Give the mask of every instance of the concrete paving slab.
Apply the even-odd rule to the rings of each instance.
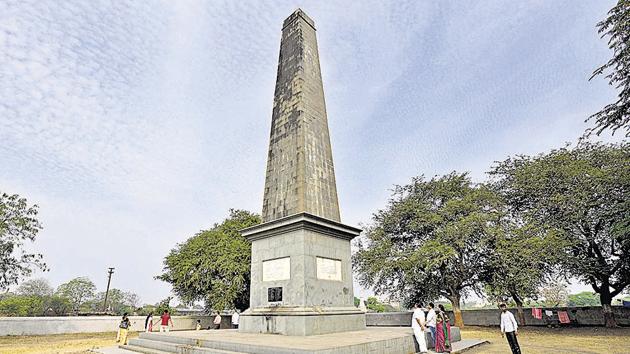
[[[184,331],[165,333],[141,333],[139,338],[130,340],[130,344],[137,347],[166,352],[178,352],[183,348],[188,352],[201,354],[234,352],[264,354],[301,354],[314,353],[331,354],[336,353],[353,354],[372,353],[395,354],[413,354],[416,344],[410,328],[392,327],[372,327],[361,331],[346,332],[309,336],[290,336],[267,334],[241,333],[236,330],[218,330]],[[488,342],[481,340],[467,339],[453,343],[453,353],[458,353]],[[129,352],[105,352],[102,354],[129,354]],[[137,351],[135,347],[130,349]]]
[[[109,346],[111,347],[94,348],[89,350],[90,352],[102,354],[133,354],[133,352],[120,348],[117,346]]]
[[[453,343],[452,348],[452,353],[461,353],[473,348],[484,344],[488,344],[489,342],[485,340],[471,339],[464,339],[460,341],[458,341]],[[429,350],[429,353],[436,353],[435,351]]]

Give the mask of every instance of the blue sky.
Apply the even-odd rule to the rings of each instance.
[[[340,202],[342,221],[352,225],[369,222],[372,213],[384,206],[393,185],[408,182],[412,176],[443,174],[453,170],[468,171],[480,182],[491,164],[512,154],[542,152],[577,139],[585,129],[584,119],[615,98],[615,93],[602,78],[587,82],[593,69],[607,60],[610,53],[594,27],[616,1],[374,1],[370,2],[296,1],[95,1],[7,0],[0,2],[0,191],[19,194],[38,204],[44,228],[33,248],[43,254],[52,271],[44,275],[55,286],[76,276],[89,276],[101,290],[105,288],[107,267],[117,267],[111,286],[138,293],[145,302],[153,303],[169,295],[169,285],[152,279],[162,269],[162,259],[173,246],[225,217],[230,207],[260,212],[275,78],[282,22],[297,6],[305,10],[316,23]]]

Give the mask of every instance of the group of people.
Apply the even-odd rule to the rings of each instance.
[[[414,307],[411,326],[412,328],[421,353],[428,353],[426,338],[426,333],[430,334],[436,353],[448,353],[452,352],[450,326],[450,320],[443,305],[439,304],[438,309],[434,309],[434,304],[430,302],[427,308],[424,308],[421,303],[416,303]],[[508,311],[506,303],[501,303],[499,307],[501,311],[500,322],[500,327],[502,336],[506,337],[511,350],[513,354],[520,354],[521,352],[517,337],[518,333],[518,325],[512,313]]]
[[[155,321],[160,323],[160,332],[168,332],[173,327],[173,323],[172,319],[168,310],[164,310],[158,321]],[[145,320],[145,324],[144,326],[145,332],[152,332],[154,324],[153,317],[153,312],[150,312],[147,316]]]
[[[124,313],[118,329],[117,335],[116,342],[120,342],[125,345],[127,345],[128,339],[128,334],[131,326],[131,322],[128,316],[128,313]],[[168,310],[164,310],[163,314],[161,315],[159,320],[160,324],[160,332],[169,332],[169,326],[173,328],[173,322],[170,315]],[[153,312],[150,312],[146,317],[144,326],[145,332],[152,332],[154,324],[153,317]]]
[[[155,323],[160,322],[160,332],[168,332],[173,326],[173,321],[168,310],[164,310],[158,321],[153,321],[153,312],[150,312],[145,319],[144,328],[145,332],[152,332]],[[120,342],[127,345],[128,333],[131,326],[131,322],[127,313],[124,313],[121,321],[119,325],[116,342]],[[213,325],[207,329],[220,329],[222,318],[219,312],[214,312]],[[232,328],[238,328],[240,315],[238,310],[235,310],[231,317]],[[201,330],[202,328],[201,320],[197,320],[195,328],[197,330]]]
[[[429,303],[427,309],[420,303],[415,303],[414,308],[411,326],[414,332],[414,335],[419,346],[421,353],[428,353],[426,338],[426,333],[430,334],[436,352],[441,353],[450,353],[452,349],[451,342],[450,323],[450,319],[445,310],[444,306],[440,304],[436,310],[433,303]]]

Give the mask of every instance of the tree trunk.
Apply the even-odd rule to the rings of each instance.
[[[462,328],[464,325],[463,319],[460,307],[460,296],[458,295],[454,295],[449,297],[449,301],[451,302],[453,310],[454,316],[454,326]]]
[[[523,309],[523,303],[519,296],[515,294],[512,294],[512,298],[513,298],[517,306],[517,314],[518,320],[520,325],[524,325],[526,324],[525,317]]]
[[[606,287],[602,287],[600,295],[600,302],[602,306],[603,315],[604,315],[605,326],[610,328],[611,327],[618,327],[611,307],[612,297],[608,288]]]

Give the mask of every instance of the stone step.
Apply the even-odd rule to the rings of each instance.
[[[220,349],[204,346],[199,346],[196,340],[187,338],[167,336],[156,336],[156,338],[146,339],[153,336],[142,336],[139,338],[129,340],[129,345],[123,348],[137,352],[149,354],[162,354],[166,353],[189,354],[246,354],[240,352]]]
[[[129,345],[122,346],[124,345],[119,346],[119,348],[124,350],[138,353],[149,354],[171,354],[171,352],[168,352],[159,350],[151,349],[139,346],[129,344]]]

